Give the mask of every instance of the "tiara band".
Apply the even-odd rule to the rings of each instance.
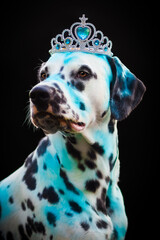
[[[52,48],[48,51],[51,55],[55,53],[64,52],[76,52],[80,51],[84,52],[93,53],[103,54],[111,56],[114,54],[111,51],[112,46],[112,42],[100,31],[99,30],[97,31],[94,25],[90,23],[86,23],[87,19],[83,13],[82,17],[79,18],[81,22],[77,22],[72,24],[70,28],[71,29],[67,29],[63,30],[62,34],[58,34],[56,37],[51,39],[51,46]]]

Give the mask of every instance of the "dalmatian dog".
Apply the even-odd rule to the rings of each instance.
[[[125,119],[140,102],[145,91],[145,87],[141,81],[125,67],[117,57],[111,57],[100,54],[79,52],[54,53],[47,62],[43,63],[39,71],[39,83],[30,90],[30,114],[32,123],[43,130],[46,136],[41,140],[37,148],[26,159],[23,166],[0,183],[0,239],[13,240],[116,240],[124,240],[127,227],[127,219],[122,195],[118,186],[119,172],[119,159],[117,121]]]

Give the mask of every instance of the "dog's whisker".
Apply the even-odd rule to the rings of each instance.
[[[30,106],[28,103],[27,105],[24,109],[25,113],[26,111],[26,116],[24,121],[22,125],[22,126],[27,123],[28,126],[30,127],[32,123],[31,124],[30,115]]]

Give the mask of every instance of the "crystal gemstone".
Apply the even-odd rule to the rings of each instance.
[[[65,42],[68,46],[71,42],[71,41],[68,37],[65,41]]]
[[[97,47],[99,44],[99,40],[95,40],[94,43]]]
[[[61,49],[60,48],[60,44],[57,44],[56,47],[57,50]]]
[[[87,27],[78,27],[76,31],[77,33],[78,39],[79,37],[82,41],[83,40],[87,39],[90,33],[90,29]]]

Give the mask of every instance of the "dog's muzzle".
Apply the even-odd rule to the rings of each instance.
[[[77,121],[79,120],[79,116],[75,112],[73,109],[71,109],[63,92],[60,88],[58,84],[57,85],[56,82],[54,87],[50,87],[46,85],[42,85],[36,86],[31,90],[29,95],[30,99],[31,111],[31,118],[32,122],[36,127],[40,127],[46,133],[54,133],[58,130],[60,130],[68,132],[78,132],[82,131],[85,127],[85,123]]]

